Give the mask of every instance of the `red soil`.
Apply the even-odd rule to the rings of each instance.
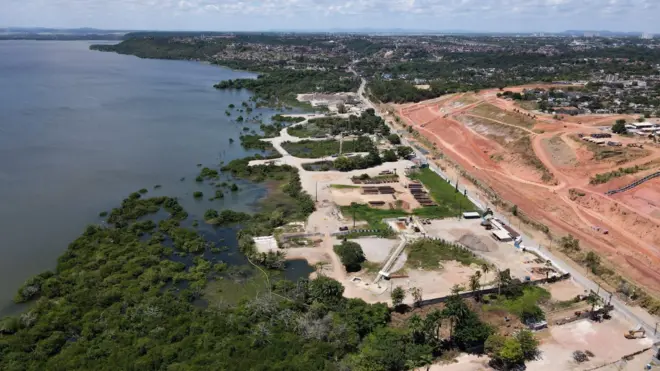
[[[555,184],[541,182],[538,170],[526,164],[504,146],[485,136],[474,131],[456,119],[460,114],[475,115],[469,110],[485,101],[509,112],[514,108],[513,102],[496,98],[496,89],[469,95],[479,100],[475,103],[460,106],[457,102],[462,95],[426,104],[426,102],[400,107],[399,114],[404,121],[430,140],[444,153],[471,175],[495,190],[501,198],[514,204],[532,218],[546,225],[555,232],[570,233],[587,245],[610,259],[626,276],[653,291],[660,292],[660,273],[655,273],[660,260],[660,178],[625,193],[613,196],[604,195],[605,191],[619,187],[639,178],[639,174],[618,178],[604,185],[592,186],[588,180],[596,174],[660,159],[660,148],[645,145],[648,155],[620,165],[605,161],[594,161],[592,152],[568,136],[578,134],[599,132],[596,126],[609,125],[621,116],[572,116],[560,122],[547,115],[538,115],[533,130],[528,130],[534,153],[556,179]],[[569,167],[555,166],[542,143],[543,139],[552,137],[562,132],[562,138],[575,155],[578,165]],[[575,189],[585,195],[571,200],[570,189]],[[491,158],[494,153],[502,154],[503,160],[497,161]],[[608,235],[596,231],[594,227],[608,230]],[[631,142],[636,139],[624,139],[624,144]]]

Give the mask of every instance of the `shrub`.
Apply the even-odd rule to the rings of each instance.
[[[335,245],[334,250],[340,258],[342,262],[346,268],[348,272],[354,272],[358,271],[362,268],[361,264],[366,260],[363,251],[361,247],[358,243],[352,241],[348,241],[344,240],[340,245]]]
[[[197,199],[203,197],[203,192],[199,191],[195,191],[193,194],[193,197]]]

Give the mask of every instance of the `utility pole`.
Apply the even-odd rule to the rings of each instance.
[[[343,144],[343,133],[344,132],[340,133],[340,143],[339,156],[343,155],[342,154]]]

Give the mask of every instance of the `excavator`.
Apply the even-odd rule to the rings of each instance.
[[[630,330],[626,333],[625,332],[624,337],[627,339],[638,339],[645,338],[646,336],[646,332],[641,325],[639,325],[635,328]]]

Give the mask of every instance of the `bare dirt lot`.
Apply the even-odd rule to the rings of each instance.
[[[560,326],[553,326],[538,333],[541,340],[540,349],[542,353],[541,359],[527,363],[528,369],[542,371],[571,370],[585,370],[610,363],[618,360],[623,356],[651,347],[653,342],[650,338],[629,340],[622,335],[635,325],[619,319],[615,313],[612,319],[597,323],[587,320],[582,320]],[[572,353],[577,350],[590,351],[595,355],[589,361],[579,364],[573,360]]]
[[[426,231],[429,235],[441,238],[451,242],[460,242],[465,245],[466,240],[460,240],[464,236],[470,234],[480,238],[482,248],[472,249],[475,253],[489,262],[496,265],[501,270],[510,269],[512,276],[522,279],[529,277],[533,279],[545,278],[545,275],[533,273],[532,268],[541,268],[545,266],[544,263],[539,263],[534,261],[538,257],[528,252],[524,252],[514,247],[512,242],[500,242],[495,240],[490,232],[480,225],[481,219],[469,220],[444,219],[442,220],[432,220],[430,225],[425,226]],[[494,276],[487,279],[494,278]]]
[[[652,171],[620,177],[612,175],[605,184],[590,184],[590,179],[596,175],[654,162],[660,159],[660,148],[643,138],[614,136],[611,140],[621,142],[621,146],[596,145],[580,140],[578,134],[587,135],[605,133],[603,127],[611,126],[617,119],[624,118],[631,121],[631,117],[618,115],[598,115],[567,117],[557,121],[551,115],[525,111],[509,100],[498,98],[495,90],[486,90],[477,94],[469,93],[455,95],[448,99],[398,106],[398,114],[404,122],[432,142],[443,155],[473,178],[494,191],[502,199],[516,206],[532,219],[543,224],[559,235],[571,234],[580,240],[583,245],[600,253],[615,265],[619,273],[655,293],[660,295],[660,275],[654,273],[660,261],[660,179],[648,182],[632,190],[612,196],[604,195],[606,191],[619,188]],[[514,146],[522,132],[529,142]],[[571,191],[586,195],[581,200],[571,196]],[[643,145],[643,149],[627,145]],[[513,91],[524,87],[508,88]]]

